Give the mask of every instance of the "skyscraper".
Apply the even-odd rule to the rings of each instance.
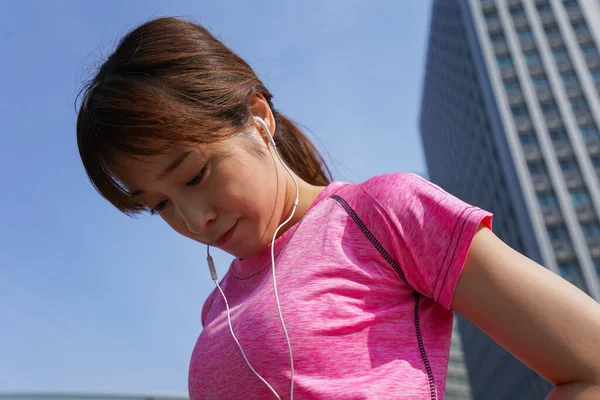
[[[444,400],[471,400],[470,386],[468,382],[468,375],[466,369],[458,325],[455,320],[453,327],[449,359],[446,389]]]
[[[495,213],[494,232],[508,244],[573,283],[594,298],[600,301],[600,138],[600,56],[597,49],[600,38],[600,4],[594,0],[433,0],[420,126],[430,179],[461,199]],[[458,316],[473,399],[543,399],[552,386],[506,352],[465,319]]]

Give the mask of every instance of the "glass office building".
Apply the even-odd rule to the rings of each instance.
[[[508,244],[573,283],[594,298],[600,301],[600,132],[600,56],[597,49],[600,38],[600,3],[593,0],[433,0],[421,113],[420,128],[430,179],[451,193],[470,203],[492,211],[495,215],[494,230]],[[461,316],[458,317],[473,399],[543,399],[552,386],[506,352]]]

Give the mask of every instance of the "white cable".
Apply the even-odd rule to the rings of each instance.
[[[299,202],[299,186],[293,174],[285,164],[279,154],[277,150],[275,142],[268,128],[262,119],[254,116],[254,120],[259,123],[269,136],[270,141],[281,164],[292,179],[294,183],[296,191],[296,195],[292,210],[288,218],[278,226],[273,236],[271,244],[271,251],[272,271],[274,291],[280,320],[284,333],[289,352],[290,360],[291,377],[290,388],[290,400],[293,400],[294,378],[294,370],[292,349],[287,330],[283,317],[280,304],[276,281],[275,267],[274,244],[279,230],[293,218]],[[211,274],[211,278],[215,283],[223,298],[226,306],[228,322],[231,333],[246,363],[251,370],[272,392],[278,400],[281,400],[281,398],[274,389],[252,366],[246,356],[232,328],[229,305],[225,295],[218,283],[216,271],[213,260],[209,252],[209,246],[207,246],[207,261]]]
[[[230,316],[230,312],[227,299],[225,295],[217,281],[218,280],[214,280],[214,281],[222,296],[226,305],[228,322],[231,333],[245,361],[248,366],[257,377],[271,390],[278,400],[281,400],[280,396],[277,393],[273,387],[253,368],[246,356],[233,330]]]
[[[296,196],[291,214],[283,223],[279,225],[274,234],[271,245],[272,273],[274,290],[279,316],[289,350],[291,374],[290,391],[290,400],[293,400],[294,376],[293,356],[292,349],[288,334],[283,317],[280,304],[276,282],[274,248],[274,244],[278,231],[293,218],[299,201],[299,188],[296,180],[291,172],[281,158],[273,141],[272,143],[274,147],[277,157],[292,179],[296,188]],[[261,119],[263,127],[268,131],[267,127]]]
[[[294,370],[292,349],[287,330],[283,317],[277,288],[276,279],[275,267],[274,244],[279,230],[293,218],[299,202],[299,186],[293,174],[283,161],[277,150],[276,144],[273,137],[270,132],[263,119],[259,117],[254,117],[254,120],[259,123],[269,136],[270,141],[281,164],[292,179],[294,183],[296,191],[296,195],[292,210],[288,218],[283,223],[279,225],[274,234],[272,239],[271,248],[272,272],[274,291],[280,320],[284,333],[288,347],[290,359],[291,380],[290,383],[290,400],[293,400],[294,376]]]

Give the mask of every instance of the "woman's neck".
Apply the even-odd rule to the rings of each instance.
[[[288,229],[293,226],[303,218],[314,202],[326,187],[324,186],[315,186],[308,183],[295,175],[294,176],[298,184],[298,205],[292,219],[280,230],[279,235],[283,234]],[[288,189],[286,195],[286,207],[284,208],[284,212],[282,222],[286,220],[291,212],[295,198],[295,186],[290,177],[288,184]]]

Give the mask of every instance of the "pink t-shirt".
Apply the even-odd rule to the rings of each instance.
[[[375,177],[359,184],[336,182],[329,185],[315,201],[303,219],[275,241],[277,284],[280,301],[294,356],[294,397],[298,399],[333,399],[337,400],[378,399],[444,399],[453,317],[450,307],[456,284],[476,229],[482,223],[491,228],[491,214],[461,201],[415,174],[396,173]],[[288,350],[278,315],[273,288],[269,248],[253,259],[235,260],[220,284],[230,304],[233,328],[251,364],[285,400],[289,398],[290,374]],[[224,302],[216,289],[207,299],[202,312],[203,329],[197,341],[191,358],[189,376],[189,394],[191,399],[269,399],[275,396],[249,369],[230,334]]]

